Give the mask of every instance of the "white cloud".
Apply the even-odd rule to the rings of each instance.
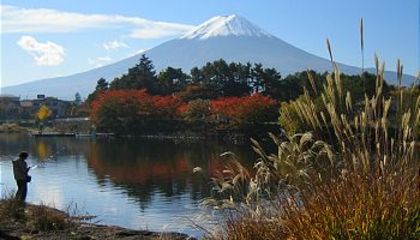
[[[40,66],[56,66],[61,64],[64,60],[64,55],[65,55],[63,47],[55,43],[48,41],[45,43],[38,42],[36,39],[30,36],[22,36],[17,43],[20,47],[29,53],[34,59],[36,64]]]
[[[35,33],[68,32],[72,32],[85,29],[102,28],[128,28],[130,37],[144,39],[157,38],[176,35],[191,30],[194,26],[183,24],[155,21],[137,17],[130,17],[119,15],[89,14],[75,13],[43,8],[33,8],[29,9],[6,5],[0,5],[1,18],[2,24],[2,33]]]
[[[134,56],[141,53],[145,52],[145,51],[149,49],[140,49],[138,50],[128,54],[128,57]]]
[[[128,45],[123,42],[115,40],[114,41],[110,41],[103,44],[103,47],[107,50],[109,50],[121,48],[128,48]]]
[[[103,66],[112,61],[112,58],[108,56],[104,56],[106,57],[98,57],[93,59],[91,58],[88,59],[89,64],[94,66],[95,68]]]

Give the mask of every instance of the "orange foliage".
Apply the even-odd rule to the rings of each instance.
[[[238,123],[243,123],[247,122],[250,123],[272,121],[276,119],[278,109],[278,105],[276,101],[268,96],[264,96],[260,94],[254,94],[254,95],[242,97],[234,97],[222,98],[215,100],[211,101],[211,113],[215,115],[219,118],[225,118],[234,121]]]
[[[242,97],[227,97],[214,100],[203,100],[199,99],[186,103],[176,96],[162,96],[150,95],[144,90],[111,90],[100,93],[91,103],[91,120],[99,127],[118,132],[134,133],[146,129],[155,129],[158,125],[154,120],[179,120],[183,118],[185,120],[199,120],[212,121],[222,127],[239,127],[243,124],[250,124],[276,121],[278,110],[278,105],[276,101],[269,97],[258,94]],[[168,126],[169,128],[177,126]]]
[[[180,99],[174,96],[154,96],[147,93],[146,90],[113,90],[111,91],[106,91],[99,94],[91,104],[91,117],[93,121],[98,120],[101,114],[106,114],[107,111],[117,110],[121,113],[133,114],[138,117],[162,118],[167,119],[176,118],[178,114],[178,108],[183,103]],[[123,111],[124,108],[127,111]]]

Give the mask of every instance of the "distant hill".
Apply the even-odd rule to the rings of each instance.
[[[242,62],[261,63],[266,67],[274,67],[280,72],[282,76],[309,69],[320,72],[331,71],[331,64],[328,60],[309,53],[294,46],[266,32],[239,15],[214,17],[177,39],[168,41],[144,52],[152,61],[158,71],[170,66],[180,68],[187,72],[194,67],[199,67],[214,60],[223,59],[228,62]],[[66,99],[73,99],[77,91],[85,98],[95,88],[97,80],[102,77],[109,81],[127,72],[128,68],[132,67],[139,61],[140,54],[112,64],[73,75],[62,77],[39,80],[8,87],[2,89],[2,94],[11,94],[23,97],[34,97],[39,93]],[[341,72],[349,74],[361,74],[360,68],[338,63]],[[385,79],[392,84],[396,84],[396,72],[385,72]],[[411,83],[416,79],[410,75],[404,75],[404,85]],[[375,69],[366,69],[373,73]]]

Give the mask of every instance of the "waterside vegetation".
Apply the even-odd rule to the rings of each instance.
[[[216,239],[418,239],[420,235],[420,160],[419,152],[420,96],[418,87],[403,88],[399,86],[389,93],[383,79],[384,65],[376,58],[377,73],[373,92],[364,91],[362,95],[358,92],[352,92],[346,87],[336,64],[332,61],[334,72],[327,75],[321,88],[317,88],[313,77],[309,73],[308,77],[311,88],[305,89],[303,94],[296,99],[282,105],[280,111],[280,121],[286,130],[283,136],[269,134],[278,151],[270,154],[256,141],[252,140],[254,150],[259,156],[251,173],[233,157],[225,169],[213,178],[214,188],[213,197],[202,202],[213,207],[230,209],[226,223],[215,231],[209,234],[209,238]],[[401,83],[402,67],[398,61],[397,73]],[[232,156],[231,152],[224,155]]]
[[[291,119],[294,112],[287,109],[296,99],[313,97],[318,111],[322,106],[321,94],[328,78],[328,73],[317,73],[309,70],[291,75],[284,78],[274,68],[265,68],[260,64],[254,64],[228,63],[221,59],[207,64],[200,68],[193,68],[189,76],[180,69],[169,67],[156,75],[153,64],[144,54],[135,67],[129,69],[128,73],[109,82],[102,78],[98,80],[95,91],[88,97],[87,104],[89,109],[91,121],[99,131],[112,132],[120,135],[169,134],[184,134],[189,131],[203,135],[222,133],[244,133],[248,136],[261,137],[261,133],[269,132],[279,133],[280,126],[284,128],[300,129],[302,125],[297,118]],[[359,107],[365,96],[369,98],[375,94],[376,84],[376,76],[365,72],[360,75],[351,76],[338,73],[342,86],[341,92],[352,94],[355,109]],[[388,96],[397,94],[398,87],[392,86],[383,81],[382,86],[382,95]],[[417,92],[420,87],[416,86]]]

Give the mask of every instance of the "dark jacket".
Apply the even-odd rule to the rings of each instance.
[[[26,181],[28,177],[28,173],[29,169],[25,160],[20,159],[22,158],[18,158],[14,160],[13,161],[13,168],[14,176],[15,180],[24,180]]]

